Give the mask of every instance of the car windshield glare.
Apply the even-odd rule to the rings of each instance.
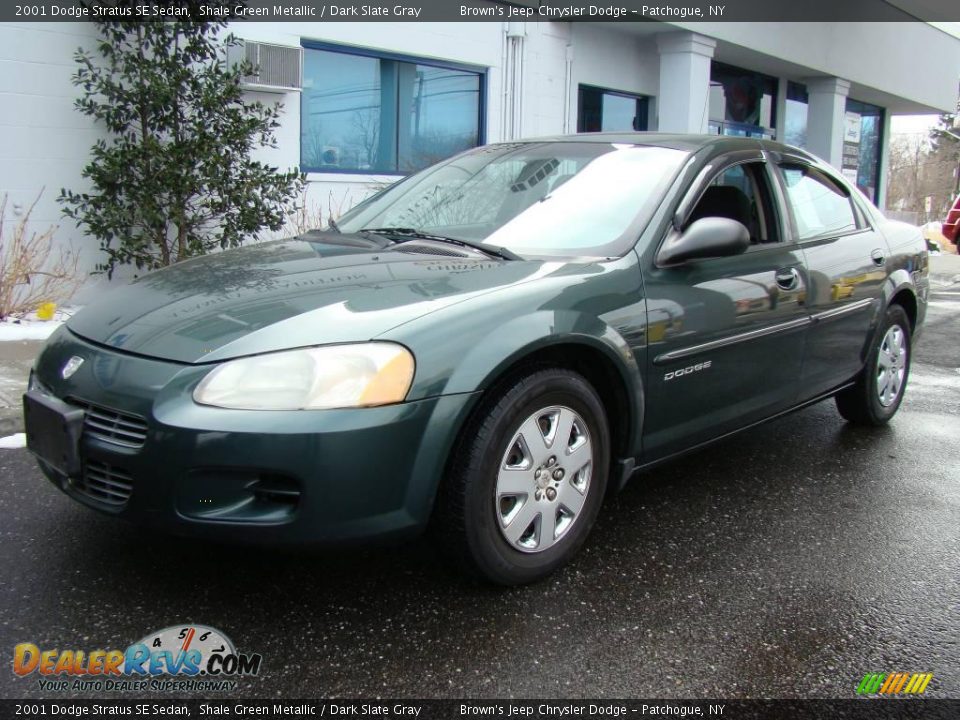
[[[505,248],[522,255],[545,256],[617,256],[633,245],[688,155],[685,151],[662,147],[596,142],[554,142],[487,146],[464,154],[414,175],[346,214],[337,224],[342,232],[354,233],[366,228],[412,228],[425,233]]]

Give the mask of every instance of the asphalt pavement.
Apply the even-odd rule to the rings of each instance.
[[[44,480],[25,450],[0,450],[0,653],[26,641],[44,648],[123,648],[154,630],[191,621],[224,630],[240,651],[263,654],[261,675],[242,681],[230,698],[313,697],[826,697],[849,698],[866,672],[933,672],[928,696],[960,698],[960,285],[936,290],[902,409],[889,427],[874,431],[846,425],[829,401],[742,434],[639,477],[606,507],[585,549],[570,566],[539,585],[502,590],[468,582],[442,562],[426,540],[395,547],[313,552],[250,550],[169,538],[95,514],[71,501]],[[0,670],[0,697],[96,697],[89,693],[52,693],[39,690],[36,674],[22,679]]]

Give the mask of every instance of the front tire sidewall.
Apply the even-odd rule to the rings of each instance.
[[[502,411],[493,420],[492,431],[480,452],[472,455],[483,459],[479,466],[470,469],[465,511],[467,542],[472,556],[484,575],[496,582],[512,585],[540,579],[568,561],[582,546],[596,518],[605,493],[609,464],[609,432],[602,404],[590,385],[582,378],[572,373],[558,371],[540,373],[512,387],[505,395],[506,402],[497,406]],[[581,514],[565,536],[552,547],[538,553],[525,553],[511,547],[501,533],[496,515],[496,485],[500,464],[509,443],[522,422],[536,411],[554,405],[567,406],[579,414],[587,424],[593,447],[593,465],[588,495]]]

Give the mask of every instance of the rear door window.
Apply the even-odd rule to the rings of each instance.
[[[846,233],[857,229],[858,225],[851,199],[845,189],[826,175],[811,167],[800,165],[784,165],[780,168],[784,182],[787,198],[792,210],[800,240]]]

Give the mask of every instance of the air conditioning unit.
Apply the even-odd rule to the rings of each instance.
[[[332,166],[336,167],[340,165],[340,148],[335,146],[324,146],[322,150],[321,161],[323,166]]]
[[[302,89],[302,48],[244,40],[239,45],[229,48],[228,61],[233,65],[245,59],[253,65],[253,74],[242,77],[242,86],[247,90],[278,93],[297,92]]]

